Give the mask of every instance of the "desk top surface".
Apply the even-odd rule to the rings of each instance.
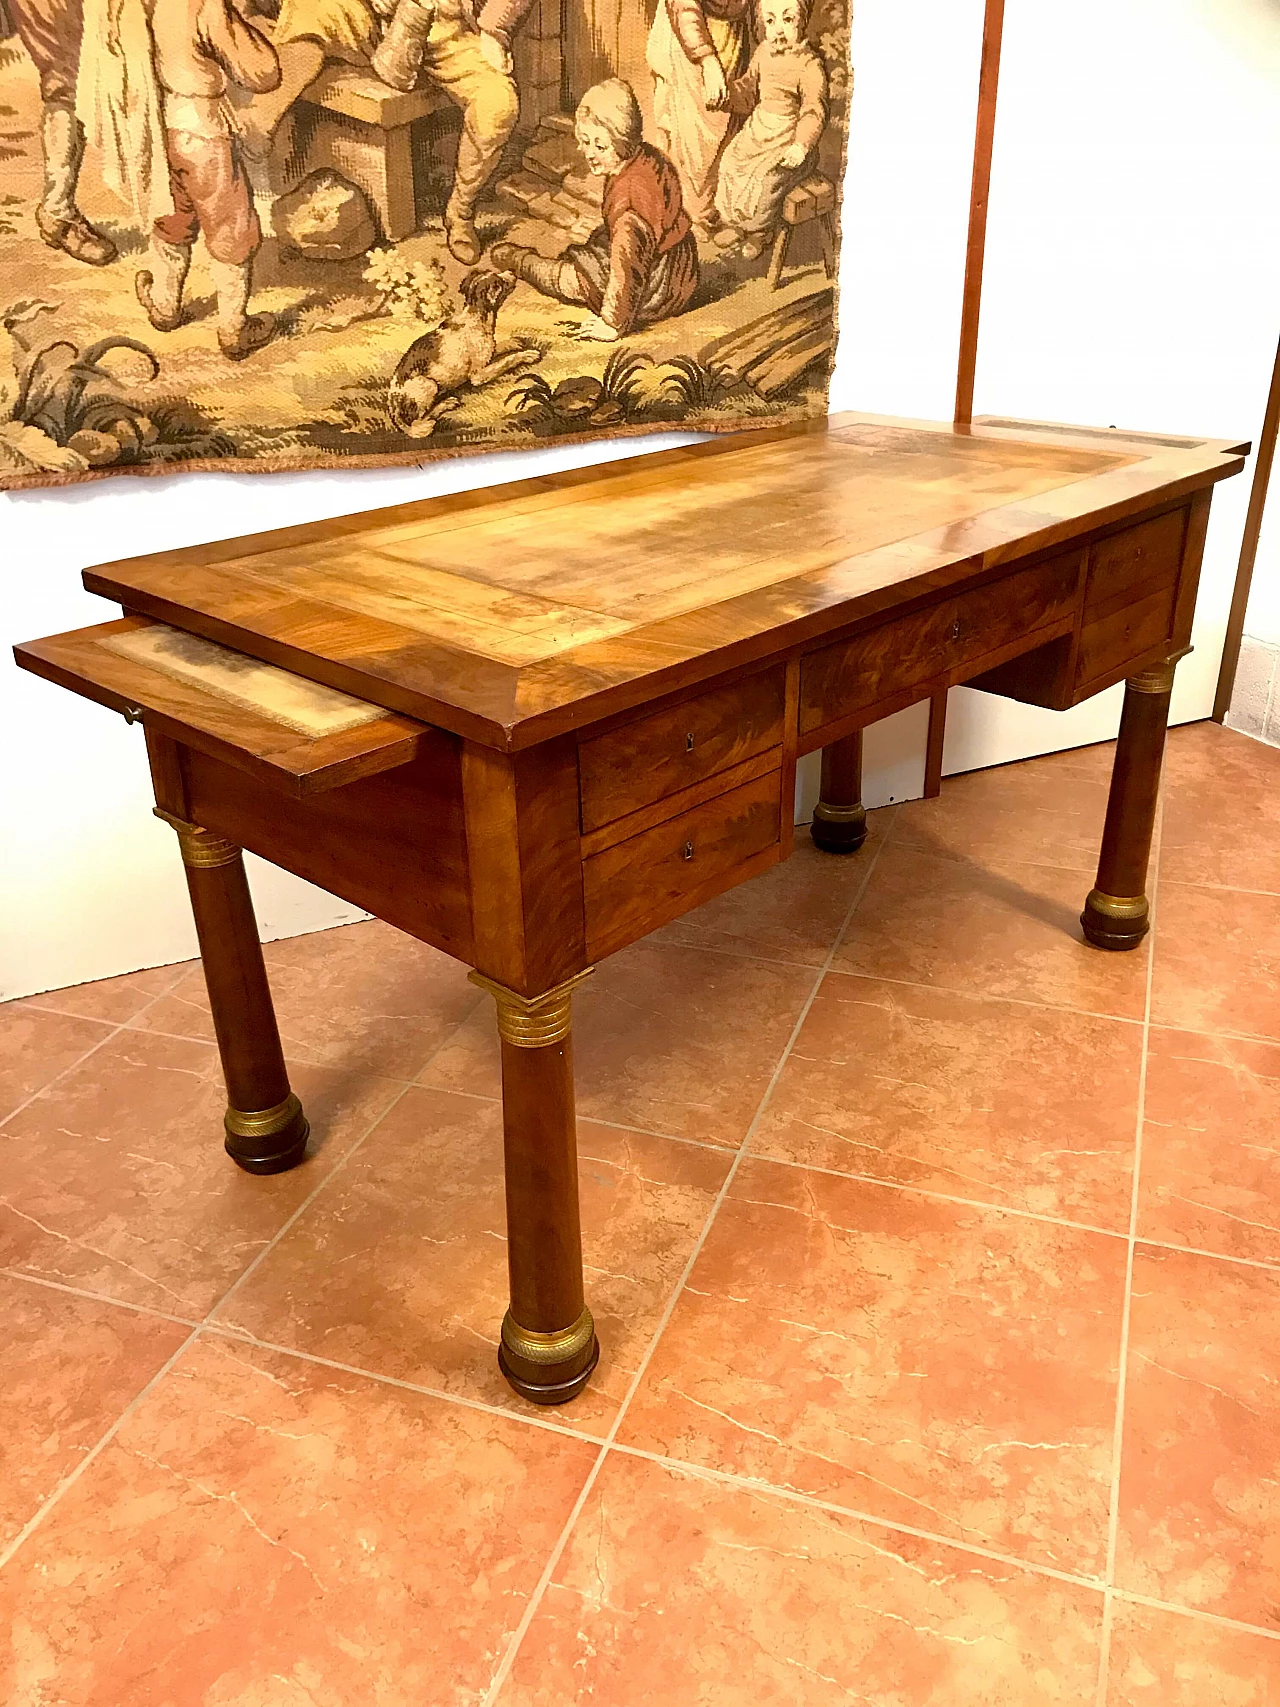
[[[991,422],[963,432],[948,426],[841,414],[813,427],[759,433],[473,492],[100,566],[84,573],[89,590],[317,680],[493,746],[520,748],[934,592],[1238,472],[1245,446]]]

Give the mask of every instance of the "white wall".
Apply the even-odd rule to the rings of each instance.
[[[1280,325],[1280,224],[1269,216],[1280,166],[1280,0],[1009,0],[977,403],[980,412],[1221,436],[1256,434]],[[185,956],[194,950],[172,835],[152,819],[140,733],[99,709],[24,675],[3,660],[11,641],[103,619],[108,609],[78,586],[84,564],[624,455],[678,441],[666,438],[369,473],[119,480],[59,493],[0,495],[0,720],[7,737],[0,800],[0,998]],[[855,0],[853,132],[845,207],[840,349],[832,405],[945,419],[951,413],[982,14],[981,0]],[[1118,691],[1060,718],[960,690],[953,694],[946,765],[956,770],[1112,735],[1118,713]],[[1237,479],[1216,499],[1193,657],[1180,668],[1175,717],[1205,717],[1210,707],[1248,488]],[[870,804],[921,792],[924,715],[920,707],[870,734],[866,796]],[[352,910],[254,861],[252,876],[265,935],[289,934],[353,916]],[[1280,533],[1269,529],[1258,565],[1258,610],[1274,609]]]

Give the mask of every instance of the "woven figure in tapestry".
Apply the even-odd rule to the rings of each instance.
[[[240,360],[268,342],[276,329],[273,315],[248,313],[253,260],[262,242],[261,228],[231,126],[227,97],[229,82],[252,92],[270,91],[280,82],[280,67],[272,44],[226,0],[155,0],[151,13],[154,65],[161,101],[173,212],[155,219],[151,234],[152,269],[137,273],[137,295],[157,331],[175,331],[183,319],[183,291],[196,238],[203,232],[218,300],[217,342],[227,359]]]
[[[617,78],[589,88],[576,110],[575,133],[590,173],[606,179],[602,206],[603,222],[586,242],[549,259],[528,248],[501,243],[492,250],[492,261],[549,296],[592,311],[576,332],[581,339],[609,342],[681,311],[691,300],[699,281],[698,253],[690,219],[683,205],[680,180],[670,160],[642,138],[642,113],[632,88]]]
[[[532,0],[485,0],[478,11],[473,0],[437,0],[428,8],[409,0],[415,12],[430,12],[414,54],[420,79],[436,84],[462,111],[462,128],[452,189],[445,211],[445,235],[450,252],[462,265],[474,265],[483,250],[474,221],[476,202],[493,175],[520,114],[510,44]],[[255,156],[266,156],[279,121],[320,72],[327,58],[366,68],[374,61],[384,37],[384,18],[369,0],[283,0],[273,36],[283,72],[278,89],[252,103],[240,122],[246,145]],[[396,24],[399,7],[391,8],[390,24]]]
[[[761,39],[746,74],[729,87],[730,109],[748,115],[742,129],[731,138],[720,161],[716,205],[723,223],[714,240],[724,249],[740,242],[742,255],[749,260],[757,258],[779,226],[784,197],[805,176],[826,126],[828,89],[826,68],[820,56],[804,39],[812,0],[757,0]]]
[[[719,226],[716,191],[721,155],[740,121],[729,105],[728,86],[745,74],[751,57],[751,0],[659,0],[648,39],[647,60],[654,79],[653,107],[660,145],[679,173],[685,208],[699,233],[707,236]]]
[[[85,132],[76,112],[76,88],[83,27],[82,0],[7,0],[13,23],[39,74],[41,103],[40,137],[44,163],[44,193],[35,213],[38,230],[44,243],[93,266],[108,265],[117,258],[117,246],[87,221],[77,206],[76,196],[85,147]]]

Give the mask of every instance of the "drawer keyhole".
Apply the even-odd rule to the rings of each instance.
[[[693,841],[689,840],[683,845],[682,856],[685,861],[690,861],[694,858],[695,850]]]
[[[686,744],[685,749],[686,753],[690,753],[694,750],[695,740],[694,732],[688,732],[686,736]]]
[[[956,617],[951,632],[952,641],[957,640],[961,637],[961,619]]]

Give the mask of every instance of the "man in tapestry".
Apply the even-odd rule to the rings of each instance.
[[[446,242],[455,259],[467,266],[476,263],[482,250],[474,222],[475,204],[496,168],[518,120],[519,104],[511,56],[511,41],[533,0],[484,0],[478,10],[473,0],[437,0],[421,62],[422,75],[441,88],[462,111],[463,119],[453,186],[444,215]],[[367,67],[380,41],[382,23],[370,0],[283,0],[273,38],[281,62],[282,80],[276,92],[253,102],[241,122],[246,145],[254,155],[265,156],[277,125],[294,102],[318,76],[326,58]]]
[[[42,242],[92,266],[105,266],[117,258],[116,246],[84,218],[75,201],[85,147],[85,133],[76,113],[76,89],[83,25],[81,0],[5,0],[15,27],[40,76],[41,111],[40,132],[44,166],[43,194],[36,211],[36,222]]]

